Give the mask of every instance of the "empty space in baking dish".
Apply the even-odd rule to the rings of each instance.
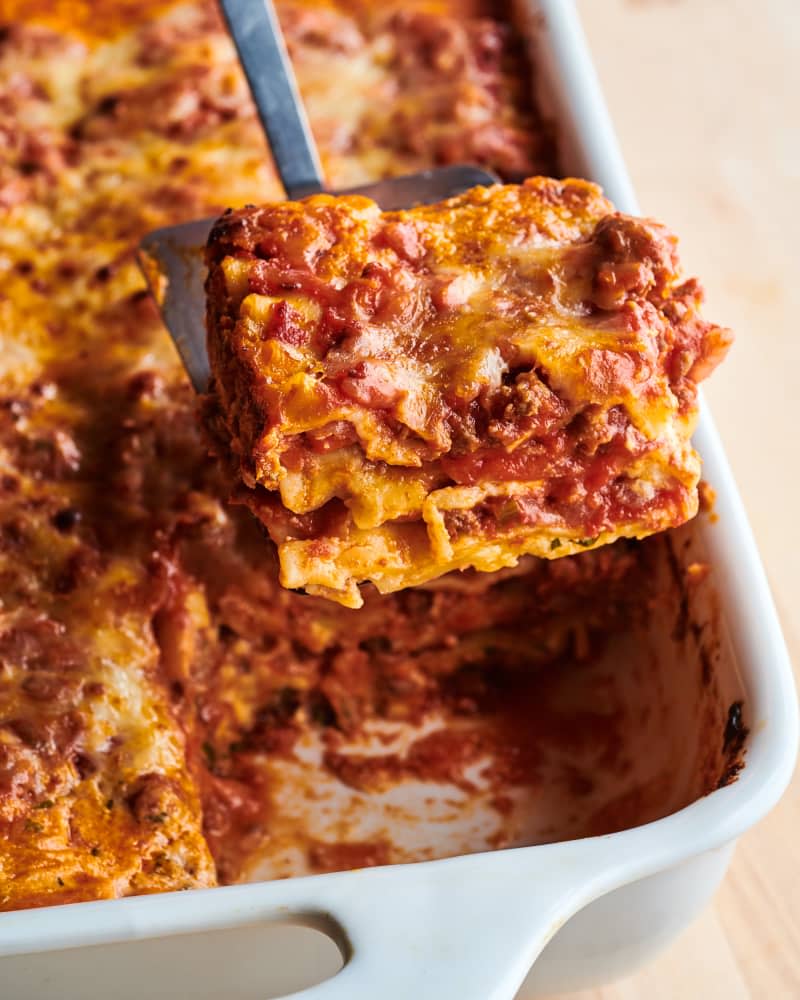
[[[435,715],[416,727],[381,722],[368,726],[366,736],[337,749],[335,769],[321,765],[326,750],[311,734],[303,737],[291,759],[277,758],[267,763],[271,793],[269,840],[252,859],[245,878],[257,880],[389,863],[426,860],[500,848],[547,843],[605,834],[640,825],[673,813],[734,778],[741,763],[747,715],[742,686],[724,630],[714,578],[703,548],[702,517],[695,524],[646,542],[643,572],[632,577],[628,617],[586,658],[504,673],[505,690],[495,707],[465,717]],[[441,761],[427,751],[441,739]]]

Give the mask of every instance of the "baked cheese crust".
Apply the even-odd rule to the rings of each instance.
[[[369,198],[322,196],[230,212],[218,221],[208,241],[208,339],[212,373],[210,420],[242,483],[237,497],[257,514],[278,546],[282,584],[359,608],[359,584],[369,581],[384,593],[418,585],[454,570],[496,571],[528,554],[553,559],[625,537],[639,538],[682,523],[696,514],[700,462],[689,441],[697,418],[697,385],[725,355],[731,335],[700,317],[700,285],[681,274],[674,235],[657,223],[618,214],[596,186],[583,181],[533,178],[523,184],[478,188],[443,203],[383,214]]]

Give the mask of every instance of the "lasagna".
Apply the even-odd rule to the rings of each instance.
[[[366,197],[323,195],[227,213],[215,226],[208,241],[208,342],[212,372],[210,419],[242,485],[237,496],[260,517],[278,547],[282,584],[359,608],[363,581],[389,593],[466,567],[489,572],[515,564],[522,555],[556,558],[626,537],[641,537],[682,523],[696,514],[699,461],[689,442],[696,418],[697,385],[726,354],[730,334],[700,317],[700,285],[682,275],[672,234],[657,223],[618,214],[595,186],[583,181],[533,178],[522,184],[477,188],[442,203],[386,213]]]
[[[155,0],[4,0],[0,33],[0,572],[0,910],[228,883],[250,876],[254,861],[280,841],[293,816],[276,798],[273,765],[290,766],[310,737],[326,748],[314,775],[346,788],[394,780],[388,745],[371,768],[342,751],[371,724],[417,723],[442,710],[452,722],[447,740],[420,742],[402,766],[446,783],[475,751],[456,742],[457,726],[508,704],[543,702],[536,680],[564,660],[589,666],[607,633],[646,609],[647,546],[627,541],[553,562],[530,559],[497,574],[462,573],[386,596],[371,591],[358,611],[279,587],[276,548],[245,509],[227,504],[227,473],[209,454],[196,417],[196,399],[134,261],[138,240],[151,229],[282,197],[234,52],[212,2]],[[338,187],[449,161],[478,160],[509,180],[557,170],[549,128],[528,100],[530,69],[496,5],[469,0],[278,2],[279,11],[328,177]],[[352,844],[345,826],[314,842],[297,825],[287,833],[296,852],[278,873],[330,869],[404,857]],[[591,689],[592,704],[565,717],[575,698],[550,695],[563,711],[556,726],[577,744],[616,745],[616,718]],[[526,723],[502,727],[511,765],[496,777],[498,822],[505,822],[509,774],[529,780],[537,757],[514,744],[538,733]],[[589,832],[604,833],[625,817],[597,816]],[[589,780],[564,765],[567,788]]]

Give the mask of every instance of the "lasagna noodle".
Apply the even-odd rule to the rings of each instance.
[[[282,584],[358,607],[364,580],[387,593],[469,567],[488,572],[515,564],[521,554],[557,558],[622,537],[641,537],[682,523],[696,513],[699,461],[689,442],[696,418],[696,385],[726,353],[729,333],[700,318],[700,286],[681,275],[673,236],[659,224],[622,215],[589,182],[532,178],[523,184],[474,189],[444,203],[384,214],[368,198],[323,196],[231,212],[218,221],[208,241],[208,338],[213,377],[209,422],[242,485],[237,496],[261,518],[279,548]]]

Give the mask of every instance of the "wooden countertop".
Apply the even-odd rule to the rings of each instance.
[[[797,427],[800,396],[800,184],[800,5],[794,0],[581,0],[579,6],[616,127],[644,212],[663,220],[681,235],[682,256],[688,270],[701,276],[707,291],[707,315],[734,328],[738,338],[731,354],[706,391],[765,562],[793,661],[800,668],[799,572],[800,539],[795,521],[800,510],[800,432]],[[797,777],[775,812],[741,840],[730,871],[712,907],[660,958],[631,978],[607,988],[570,996],[572,1000],[775,1000],[800,998],[800,781]]]

